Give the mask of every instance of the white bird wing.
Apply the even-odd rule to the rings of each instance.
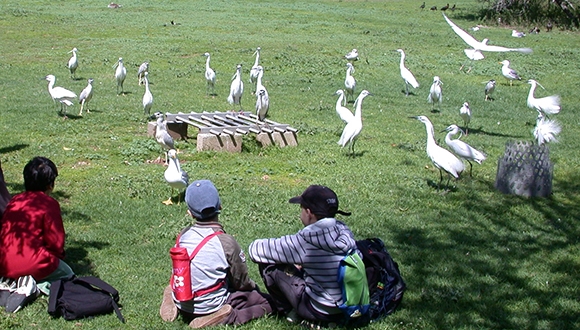
[[[561,109],[560,102],[560,96],[558,95],[553,95],[545,97],[538,99],[536,99],[536,102],[541,111],[542,111],[548,114],[555,114],[559,113]]]
[[[53,93],[59,97],[57,98],[75,98],[77,97],[76,93],[73,92],[62,87],[58,87],[58,86],[53,88]]]
[[[470,46],[475,49],[479,49],[481,47],[482,43],[476,40],[476,39],[460,28],[449,19],[448,18],[444,13],[443,15],[448,24],[450,25],[454,32]]]
[[[518,52],[526,54],[530,54],[533,52],[532,49],[528,48],[509,48],[500,46],[496,46],[484,44],[481,44],[479,48],[483,51],[500,52]]]
[[[354,117],[354,115],[348,108],[341,106],[337,106],[336,109],[336,111],[339,116],[344,122],[348,124]]]
[[[553,120],[542,120],[538,121],[533,133],[535,138],[537,139],[539,145],[543,145],[541,144],[552,141],[557,142],[556,136],[561,132],[561,127],[559,123]]]
[[[481,163],[482,161],[486,159],[485,155],[479,151],[461,140],[456,139],[449,142],[448,145],[453,151],[457,155],[465,159],[476,161],[477,163]]]

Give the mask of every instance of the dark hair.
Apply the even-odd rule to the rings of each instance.
[[[49,187],[53,186],[55,180],[58,175],[57,167],[52,161],[47,158],[38,156],[40,157],[35,157],[26,164],[23,171],[24,183],[26,191],[46,191]]]

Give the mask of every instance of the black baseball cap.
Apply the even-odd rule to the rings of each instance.
[[[343,215],[350,217],[351,213],[338,210],[339,204],[337,194],[326,186],[316,185],[311,185],[299,196],[294,197],[289,200],[290,203],[299,204],[303,207],[309,209],[315,215],[323,217],[334,217],[337,213]]]

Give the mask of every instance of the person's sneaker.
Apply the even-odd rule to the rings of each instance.
[[[295,309],[291,309],[286,315],[286,320],[291,323],[298,324],[302,319],[297,313]]]
[[[13,292],[16,290],[16,283],[14,280],[4,277],[0,277],[0,306],[5,307],[7,303],[8,298],[11,294]]]
[[[232,312],[232,306],[228,304],[224,304],[219,310],[211,314],[205,316],[199,317],[194,318],[189,325],[192,328],[197,328],[195,329],[206,327],[218,325],[223,323]]]
[[[172,289],[169,284],[164,290],[162,303],[160,307],[160,315],[163,320],[167,322],[174,322],[178,315],[178,310],[172,296]]]
[[[34,278],[30,275],[19,277],[16,283],[16,290],[10,294],[7,300],[6,305],[6,312],[12,313],[16,313],[26,305],[33,301],[37,298],[39,291],[36,285]]]

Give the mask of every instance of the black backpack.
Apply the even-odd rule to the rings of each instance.
[[[54,317],[62,316],[65,320],[72,320],[84,318],[102,314],[107,314],[114,311],[121,322],[125,322],[118,305],[119,297],[119,292],[110,285],[99,278],[91,276],[83,277],[74,277],[58,280],[51,284],[48,306],[48,313]]]
[[[374,321],[393,313],[402,301],[406,285],[401,275],[397,264],[392,258],[386,249],[382,240],[378,238],[371,238],[357,241],[357,247],[363,255],[363,261],[366,268],[367,278],[369,282],[370,300],[370,319]]]

